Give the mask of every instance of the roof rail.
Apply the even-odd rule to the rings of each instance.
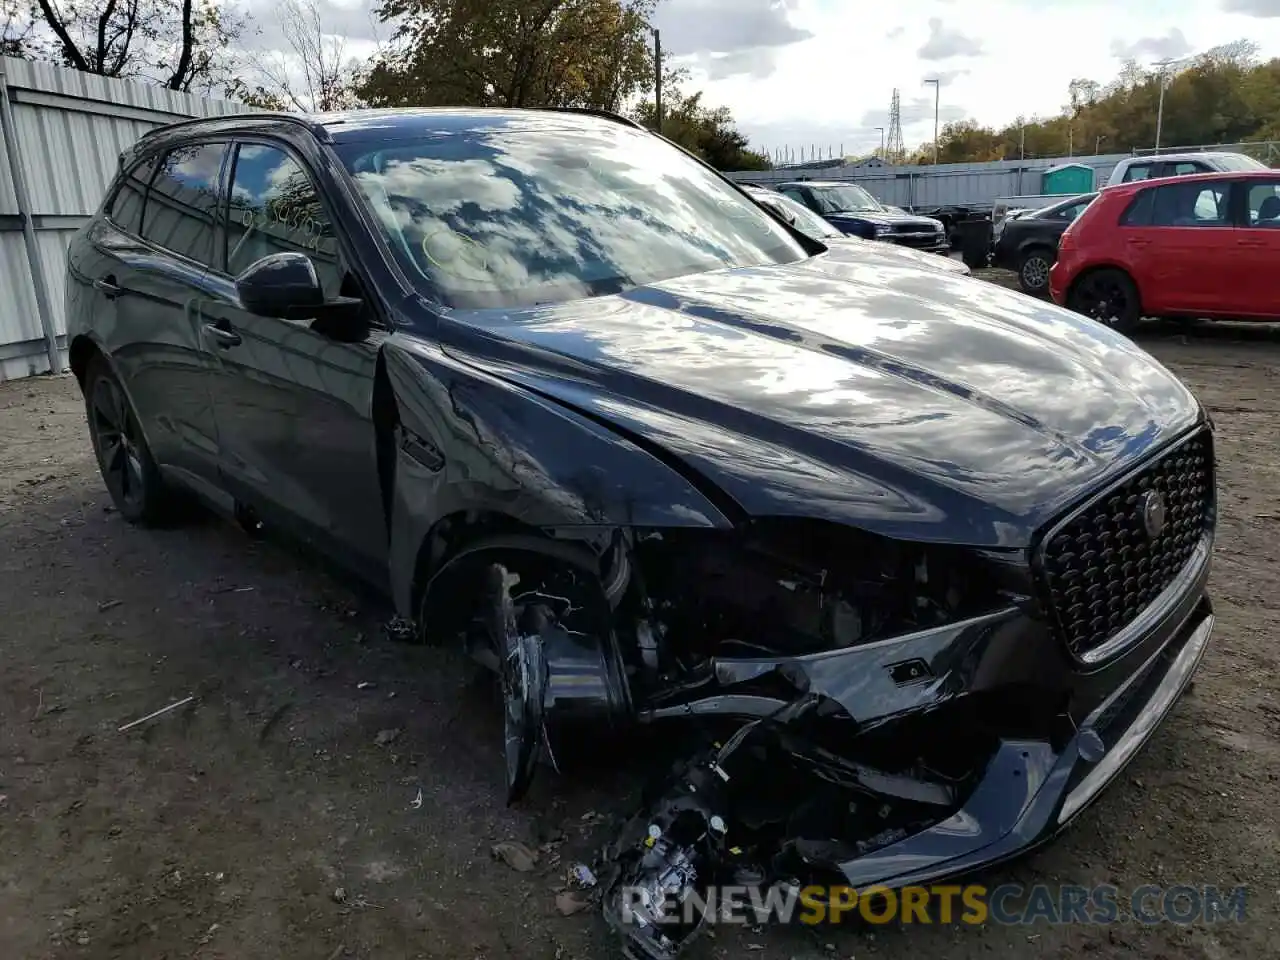
[[[324,141],[328,139],[328,133],[324,126],[304,115],[280,112],[264,111],[248,111],[250,112],[226,114],[217,116],[187,118],[150,129],[139,138],[139,143],[166,132],[185,127],[206,123],[216,123],[220,121],[234,121],[243,122],[257,120],[292,123],[304,127]]]
[[[584,107],[548,106],[533,108],[535,109],[553,112],[573,113],[591,116],[609,120],[638,129],[647,129],[637,121],[618,113],[600,108]]]

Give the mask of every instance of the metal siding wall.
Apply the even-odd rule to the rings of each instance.
[[[20,211],[6,156],[0,141],[0,216],[8,215],[12,222],[0,225],[0,380],[48,371],[49,367],[23,235],[11,216],[23,212],[35,218],[38,250],[55,329],[60,336],[66,332],[63,302],[66,245],[75,232],[75,224],[95,213],[116,171],[120,153],[153,127],[192,116],[220,116],[253,110],[235,102],[209,100],[149,85],[91,75],[46,64],[4,58],[2,74],[12,105],[16,141],[27,182],[30,210]],[[52,225],[39,223],[44,216],[77,218]]]
[[[1014,160],[938,165],[867,167],[848,166],[817,169],[793,168],[759,171],[732,172],[727,175],[735,181],[765,185],[794,180],[839,180],[858,183],[884,203],[900,206],[986,205],[1001,197],[1039,194],[1043,171],[1067,162],[1081,163],[1095,169],[1095,184],[1101,187],[1124,154],[1069,158],[1041,158],[1023,161]]]
[[[0,231],[0,347],[13,343],[41,339],[43,334],[39,319],[23,238],[20,232]]]

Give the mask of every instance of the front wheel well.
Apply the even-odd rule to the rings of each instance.
[[[421,543],[415,562],[413,582],[412,609],[417,617],[419,631],[448,634],[456,626],[446,609],[465,616],[469,589],[482,587],[479,579],[468,581],[469,574],[478,572],[481,563],[493,557],[514,556],[536,557],[545,562],[565,565],[599,578],[602,555],[585,541],[559,539],[504,514],[484,511],[463,511],[440,518]]]
[[[1056,249],[1047,243],[1040,241],[1035,241],[1026,244],[1020,249],[1018,257],[1019,261],[1023,260],[1034,253],[1044,253],[1049,255],[1050,259],[1056,259]]]
[[[95,356],[102,356],[102,351],[90,337],[84,334],[79,334],[73,339],[69,347],[69,365],[81,388],[83,389],[89,366]]]

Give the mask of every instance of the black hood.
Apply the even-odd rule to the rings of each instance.
[[[457,311],[440,324],[443,347],[454,356],[610,423],[699,472],[753,515],[807,516],[852,523],[892,536],[1003,547],[1026,547],[1035,531],[1068,504],[1199,420],[1197,401],[1173,375],[1131,341],[1085,318],[981,281],[903,265],[843,262],[825,255],[786,266],[721,270],[643,287],[618,295],[514,311]]]

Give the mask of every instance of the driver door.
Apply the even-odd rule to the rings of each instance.
[[[224,248],[214,260],[221,296],[205,308],[203,332],[213,359],[212,394],[220,441],[220,472],[229,491],[241,502],[361,572],[385,579],[387,528],[382,508],[371,409],[377,351],[387,333],[371,316],[360,331],[326,330],[322,321],[300,321],[254,315],[241,308],[233,279],[260,258],[280,252],[301,252],[309,256],[327,296],[362,296],[359,279],[347,268],[325,200],[306,164],[283,144],[263,141],[235,143],[231,160]]]

